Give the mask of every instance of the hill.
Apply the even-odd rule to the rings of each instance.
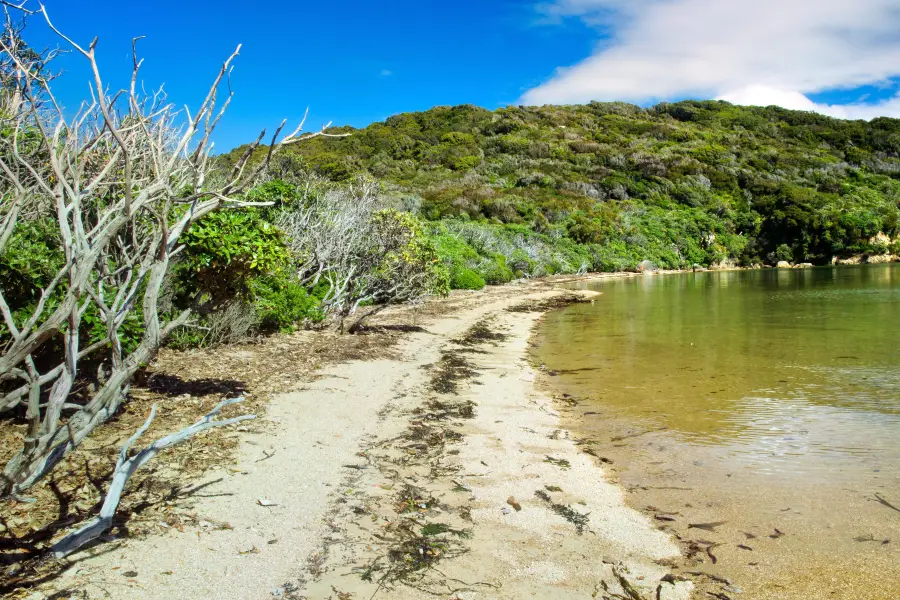
[[[318,138],[296,146],[279,167],[286,173],[314,172],[334,181],[348,181],[363,173],[377,178],[399,203],[431,221],[445,251],[458,266],[471,267],[490,280],[517,274],[582,270],[622,270],[648,259],[663,267],[678,268],[734,262],[747,265],[784,260],[824,264],[836,257],[895,251],[900,222],[900,120],[848,121],[774,107],[740,107],[718,101],[687,101],[644,108],[622,103],[595,103],[577,106],[511,107],[491,111],[467,105],[397,115],[362,129],[338,128],[353,135],[340,139]],[[224,158],[233,160],[244,150],[240,147]]]

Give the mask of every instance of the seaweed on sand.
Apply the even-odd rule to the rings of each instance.
[[[443,394],[458,394],[458,382],[473,378],[479,373],[468,360],[457,351],[445,351],[434,369],[431,379],[430,386],[433,391]]]
[[[535,495],[549,505],[550,510],[563,518],[575,526],[578,535],[583,535],[584,531],[589,529],[589,513],[580,513],[571,508],[570,506],[554,502],[548,493],[543,490],[536,490]]]
[[[572,293],[564,293],[545,300],[531,300],[508,307],[505,311],[514,313],[545,312],[565,307],[575,303],[590,302],[590,299],[580,295]]]
[[[435,568],[442,559],[457,557],[469,551],[462,541],[472,536],[471,529],[456,527],[444,521],[450,516],[443,505],[438,513],[439,503],[423,489],[408,485],[397,495],[396,505],[399,512],[408,516],[396,520],[382,530],[377,536],[382,541],[387,543],[387,551],[374,558],[364,569],[362,575],[363,580],[378,583],[378,588],[392,588],[399,584],[437,595],[452,594],[476,586],[490,586],[485,583],[469,583],[449,578]],[[441,514],[443,521],[429,521],[429,517]],[[455,584],[461,584],[466,587],[456,587]]]

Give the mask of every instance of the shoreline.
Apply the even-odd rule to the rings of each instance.
[[[551,397],[539,390],[527,354],[533,326],[545,311],[592,295],[554,287],[573,279],[507,285],[428,302],[424,311],[404,307],[389,311],[368,327],[406,331],[390,356],[369,360],[350,360],[323,369],[313,382],[269,401],[262,430],[235,433],[239,440],[236,466],[210,470],[196,485],[205,492],[192,500],[197,525],[99,546],[72,556],[66,571],[38,589],[40,594],[64,590],[111,598],[434,598],[514,598],[543,593],[562,598],[636,593],[670,600],[688,598],[692,584],[673,578],[665,564],[680,555],[676,544],[644,515],[626,506],[624,491],[568,436]],[[579,281],[638,274],[603,274],[583,277]]]
[[[617,310],[614,291],[595,307],[574,307],[567,313],[548,316],[532,360],[543,365],[541,387],[556,396],[566,426],[585,451],[594,455],[626,490],[626,504],[653,518],[657,526],[677,539],[684,556],[672,565],[674,571],[693,579],[697,596],[750,597],[761,600],[781,600],[826,597],[845,600],[894,598],[900,578],[895,541],[900,530],[895,511],[877,499],[886,498],[895,505],[897,471],[883,466],[891,463],[891,453],[862,454],[841,449],[863,447],[852,413],[828,402],[846,389],[837,381],[803,378],[793,366],[828,364],[828,355],[799,353],[793,360],[728,363],[697,354],[648,351],[648,343],[695,342],[699,347],[710,338],[696,337],[696,314],[690,314],[674,295],[647,301],[650,307],[666,307],[661,320],[683,315],[677,322],[686,334],[667,339],[665,325],[633,329],[621,324],[642,322],[650,310],[629,312],[625,307],[638,299],[619,290]],[[724,415],[721,421],[771,429],[730,437],[722,430],[689,422],[696,409]],[[820,402],[778,393],[787,389],[802,389],[812,381],[832,395]],[[836,451],[819,450],[824,432],[846,429],[857,433],[835,438]],[[844,277],[891,281],[890,271],[875,268],[866,274],[844,272]],[[756,396],[786,398],[782,411],[767,412],[765,400],[753,403]],[[876,429],[866,420],[873,442],[885,440],[886,426]],[[769,388],[775,379],[787,385],[768,394],[750,391]],[[791,333],[789,317],[785,334],[773,328],[770,344]],[[717,296],[714,305],[724,314],[731,305]],[[649,281],[615,283],[636,290]],[[620,339],[633,341],[631,349],[613,347]],[[638,364],[652,371],[626,377]],[[679,295],[688,279],[670,282]],[[851,340],[837,352],[855,355]],[[716,332],[721,320],[703,324]],[[806,276],[797,272],[784,287]],[[781,274],[769,273],[770,278],[784,284]],[[863,408],[864,419],[880,414]],[[605,336],[606,343],[595,343],[594,336]],[[726,347],[730,338],[719,335]],[[713,397],[729,399],[715,404]]]

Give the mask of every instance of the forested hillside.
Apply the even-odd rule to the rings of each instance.
[[[513,276],[577,270],[622,271],[648,259],[663,267],[679,268],[733,261],[743,265],[770,264],[780,260],[821,264],[856,254],[896,252],[900,198],[900,120],[844,121],[816,114],[781,109],[740,107],[724,103],[687,101],[644,109],[623,103],[593,103],[583,106],[512,107],[491,111],[471,106],[439,107],[423,112],[398,115],[360,130],[337,129],[353,135],[340,139],[319,138],[297,147],[280,164],[283,173],[317,173],[333,181],[349,181],[364,173],[377,178],[400,205],[431,220],[440,248],[457,275],[470,268],[489,281],[501,282]],[[243,150],[239,147],[228,158],[235,160]]]

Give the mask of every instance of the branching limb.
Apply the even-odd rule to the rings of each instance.
[[[156,404],[152,406],[148,419],[122,447],[113,475],[112,481],[98,516],[84,523],[81,527],[65,536],[52,546],[52,551],[57,558],[63,558],[101,536],[112,524],[113,518],[128,480],[137,470],[164,449],[180,443],[206,430],[230,425],[255,418],[255,415],[244,415],[220,421],[214,419],[225,406],[243,401],[243,396],[220,402],[215,408],[196,423],[182,430],[162,438],[128,458],[128,452],[131,446],[147,431],[156,415]]]

